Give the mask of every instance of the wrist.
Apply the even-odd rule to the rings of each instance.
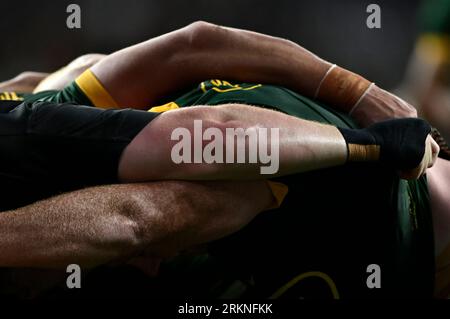
[[[326,102],[331,103],[336,107],[348,113],[352,112],[356,108],[367,93],[374,84],[361,76],[352,72],[335,65],[332,65],[328,70],[317,87],[314,98]]]
[[[380,146],[377,142],[374,136],[370,134],[370,132],[364,129],[354,129],[338,128],[344,139],[346,143],[347,149],[347,162],[377,162],[380,158]]]

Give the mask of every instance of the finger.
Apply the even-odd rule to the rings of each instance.
[[[426,144],[425,153],[424,159],[427,160],[427,168],[431,168],[435,163],[437,159],[437,157],[439,153],[439,146],[431,136],[432,135],[429,135],[426,140]]]
[[[419,178],[426,173],[426,169],[432,167],[435,163],[437,159],[437,156],[439,152],[439,146],[431,136],[432,135],[428,135],[425,141],[425,148],[423,157],[421,163],[416,167],[414,169],[401,171],[398,174],[400,178],[408,180],[415,179]]]
[[[430,135],[428,135],[426,140],[425,143],[426,143],[425,146],[424,159],[423,157],[422,163],[425,168],[429,168],[433,166],[434,165],[433,160],[433,156],[432,139]]]
[[[431,137],[431,145],[432,149],[433,165],[434,165],[438,157],[440,151],[440,147],[438,143]]]

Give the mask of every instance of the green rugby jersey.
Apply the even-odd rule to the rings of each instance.
[[[7,92],[0,92],[0,101],[21,101],[30,103],[39,102],[64,103],[71,103],[79,105],[92,106],[94,105],[90,100],[82,91],[78,85],[74,80],[62,90],[49,90],[36,93],[29,93]]]

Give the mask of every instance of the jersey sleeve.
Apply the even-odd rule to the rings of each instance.
[[[33,200],[41,199],[58,193],[90,186],[114,183],[118,183],[118,164],[123,150],[142,129],[156,117],[159,113],[148,112],[129,109],[117,110],[107,110],[84,106],[39,102],[37,103],[23,103],[7,113],[0,113],[0,184],[4,198],[22,192],[33,184],[33,189],[26,193],[32,196]],[[15,185],[8,188],[4,185]]]

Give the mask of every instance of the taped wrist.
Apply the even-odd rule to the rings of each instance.
[[[425,141],[431,130],[430,124],[420,119],[400,119],[390,120],[378,123],[363,129],[352,129],[338,128],[346,141],[348,154],[347,158],[347,162],[378,162],[397,169],[411,169],[417,167],[421,162],[425,152]]]
[[[315,98],[322,101],[333,103],[333,105],[348,113],[355,107],[372,83],[361,76],[337,66],[333,65],[325,75],[316,91]]]

